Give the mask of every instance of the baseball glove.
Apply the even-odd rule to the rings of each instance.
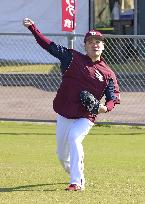
[[[85,91],[81,91],[80,95],[80,99],[82,104],[87,110],[88,111],[92,114],[96,116],[98,113],[98,111],[100,103],[93,95],[94,94],[89,93],[88,91],[84,90]]]

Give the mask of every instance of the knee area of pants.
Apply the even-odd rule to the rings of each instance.
[[[68,136],[69,142],[73,142],[78,143],[76,142],[81,142],[81,140],[79,136],[81,136],[77,133],[79,132],[71,131],[69,134],[69,138]]]
[[[63,161],[65,160],[60,160],[60,162],[62,166],[66,172],[70,173],[70,166],[69,162]]]

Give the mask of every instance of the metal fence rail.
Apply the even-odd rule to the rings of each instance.
[[[53,100],[55,96],[61,80],[61,76],[59,68],[59,61],[37,45],[34,38],[31,34],[8,34],[0,34],[0,114],[0,120],[42,121],[55,121],[56,115],[52,108]],[[105,114],[100,114],[98,117],[96,122],[100,123],[121,124],[145,125],[145,36],[128,36],[106,35],[105,48],[103,55],[107,63],[113,70],[116,74],[119,82],[121,94],[121,104],[116,107],[112,112]],[[57,43],[67,47],[73,47],[77,50],[84,53],[83,35],[51,34],[45,34]]]

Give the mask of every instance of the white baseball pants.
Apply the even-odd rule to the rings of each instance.
[[[85,182],[84,173],[84,153],[82,143],[83,140],[88,133],[89,131],[92,127],[94,123],[90,121],[91,120],[85,118],[75,119],[68,119],[59,115],[58,114],[57,121],[56,132],[57,150],[58,158],[66,172],[70,173],[70,184],[77,184],[82,187],[84,187]]]

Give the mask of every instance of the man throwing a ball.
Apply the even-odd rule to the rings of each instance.
[[[70,177],[70,185],[64,190],[73,191],[78,191],[83,190],[85,186],[84,167],[84,153],[82,143],[85,137],[93,126],[98,114],[102,113],[106,113],[112,110],[115,106],[115,105],[120,103],[119,89],[115,74],[106,64],[101,56],[102,52],[104,49],[104,37],[99,31],[92,30],[85,34],[84,45],[86,53],[85,55],[73,49],[67,49],[67,48],[57,44],[44,36],[38,29],[31,19],[27,18],[23,20],[23,25],[29,29],[34,36],[38,44],[49,53],[60,60],[60,67],[62,74],[62,81],[53,102],[53,106],[54,110],[57,114],[56,136],[57,144],[57,152],[58,158],[65,171],[69,173]],[[105,104],[100,104],[100,100],[105,96]]]

